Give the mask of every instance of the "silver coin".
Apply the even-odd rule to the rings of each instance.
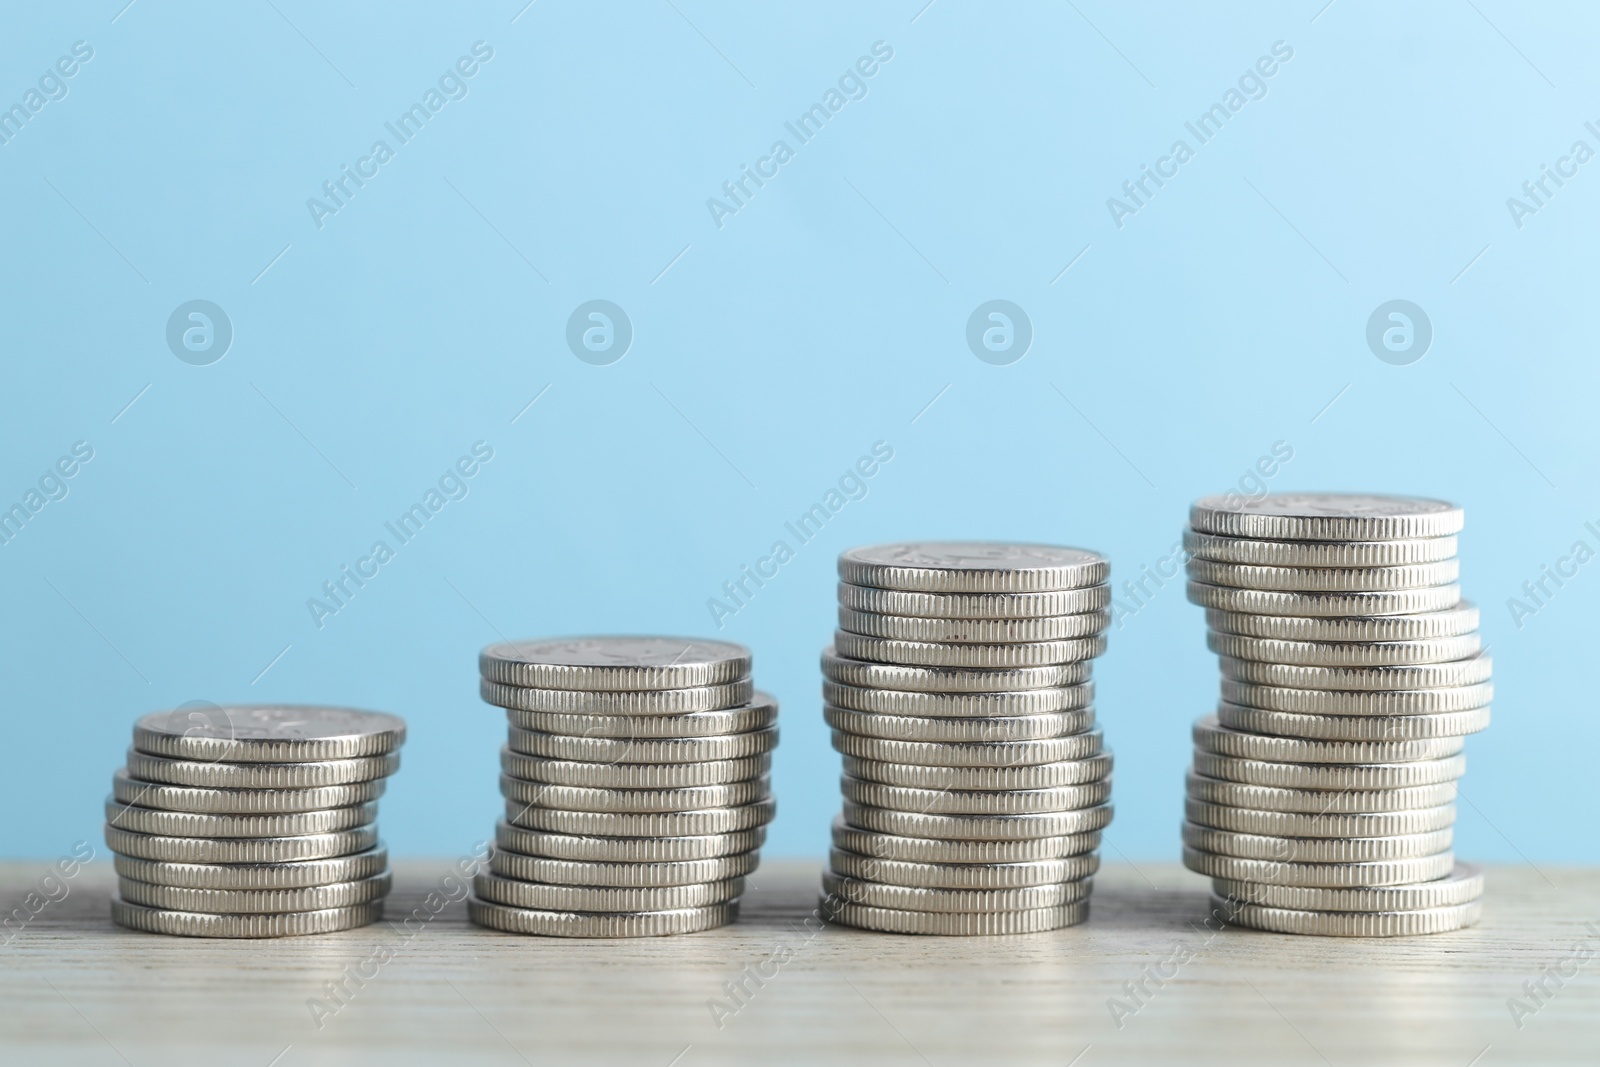
[[[1231,921],[1240,926],[1280,933],[1325,936],[1364,937],[1412,936],[1460,930],[1473,925],[1481,919],[1481,901],[1472,901],[1458,905],[1412,911],[1375,912],[1317,912],[1273,908],[1250,904],[1232,906]],[[1229,902],[1214,896],[1213,905],[1229,908]]]
[[[1013,815],[1073,811],[1105,804],[1110,799],[1111,783],[1109,779],[1087,784],[1028,790],[1000,791],[962,791],[919,789],[858,780],[847,776],[841,776],[841,793],[845,800],[856,804],[918,814],[958,814]]]
[[[1493,699],[1493,684],[1488,682],[1469,685],[1400,691],[1332,691],[1249,684],[1224,678],[1221,683],[1222,700],[1247,707],[1301,714],[1386,716],[1420,715],[1464,711],[1487,707]]]
[[[1415,715],[1367,715],[1341,716],[1321,714],[1299,714],[1244,707],[1224,702],[1219,705],[1217,717],[1221,725],[1241,731],[1301,738],[1346,741],[1377,741],[1414,740],[1464,736],[1487,729],[1492,711],[1485,707],[1456,712]]]
[[[1315,666],[1261,662],[1224,656],[1219,657],[1219,666],[1223,677],[1251,684],[1301,689],[1367,691],[1418,690],[1457,687],[1488,682],[1492,677],[1492,660],[1487,654],[1440,663],[1388,666]]]
[[[1259,662],[1329,667],[1369,667],[1443,663],[1477,656],[1481,650],[1481,637],[1475,632],[1456,636],[1404,641],[1372,642],[1314,642],[1277,640],[1208,631],[1207,647],[1218,655]]]
[[[343,831],[373,823],[377,815],[377,804],[373,803],[309,812],[251,815],[207,814],[171,811],[119,803],[113,798],[107,798],[105,808],[107,825],[135,833],[175,837],[237,838],[265,838],[290,837]]]
[[[653,738],[703,737],[750,732],[774,726],[778,718],[778,705],[769,695],[757,692],[751,705],[710,712],[687,712],[668,715],[597,715],[568,713],[507,711],[508,723],[519,728],[539,732],[572,736],[649,739]]]
[[[1454,865],[1453,855],[1447,851],[1436,856],[1357,863],[1297,863],[1217,855],[1185,847],[1182,853],[1185,867],[1207,876],[1274,885],[1336,888],[1402,885],[1433,880],[1446,876]]]
[[[1472,602],[1462,601],[1456,606],[1438,611],[1413,614],[1365,617],[1315,617],[1258,614],[1206,609],[1207,626],[1218,632],[1275,640],[1325,642],[1392,642],[1461,636],[1475,632],[1479,626],[1480,612]]]
[[[183,936],[215,938],[269,938],[330,933],[368,925],[382,919],[383,901],[316,911],[267,914],[211,914],[144,907],[113,896],[111,900],[111,918],[119,925],[144,932]]]
[[[739,759],[669,764],[596,763],[534,757],[518,754],[515,777],[531,781],[561,785],[619,789],[668,789],[725,784],[758,778],[770,773],[772,757],[766,754]]]
[[[1005,741],[1049,738],[1080,733],[1093,727],[1096,718],[1092,708],[1030,716],[996,716],[972,718],[903,716],[851,711],[827,705],[824,709],[824,720],[835,729],[860,736],[919,741],[960,742]]]
[[[580,862],[649,864],[706,860],[752,852],[763,845],[767,834],[764,826],[722,834],[663,837],[607,837],[535,831],[518,827],[502,821],[496,826],[496,849],[519,854]]]
[[[269,864],[329,858],[367,851],[376,846],[378,838],[376,825],[368,825],[338,832],[285,837],[255,838],[216,838],[174,837],[131,832],[109,825],[103,830],[107,846],[115,853],[133,858],[176,863],[205,864]]]
[[[1073,811],[1016,815],[962,815],[922,814],[870,807],[845,800],[842,806],[842,817],[849,826],[898,836],[969,840],[1017,840],[1065,836],[1103,829],[1112,821],[1112,808],[1109,804]]]
[[[337,707],[278,705],[219,706],[199,703],[143,716],[134,725],[134,747],[141,752],[176,759],[203,761],[297,763],[379,756],[399,750],[407,733],[404,720],[390,714]]]
[[[1301,617],[1381,616],[1437,612],[1459,605],[1461,596],[1459,585],[1452,584],[1419,589],[1378,592],[1317,593],[1232,588],[1191,581],[1186,584],[1187,597],[1191,602],[1206,608],[1238,613]]]
[[[1088,900],[1092,887],[1091,879],[1045,885],[994,889],[950,889],[902,886],[844,877],[832,871],[824,871],[822,877],[822,891],[827,899],[869,907],[946,914],[962,914],[1008,912],[1057,907]]]
[[[323,859],[281,863],[241,864],[194,864],[144,860],[122,855],[113,855],[114,870],[118,876],[145,883],[201,889],[232,890],[273,890],[296,889],[363,880],[378,875],[389,867],[387,850],[381,846],[362,853]]]
[[[1189,579],[1212,586],[1293,592],[1356,593],[1407,590],[1447,585],[1456,582],[1459,576],[1459,560],[1450,559],[1429,563],[1384,567],[1312,567],[1266,566],[1229,563],[1191,558],[1185,566]]]
[[[1381,837],[1288,837],[1251,834],[1184,823],[1182,833],[1184,844],[1189,848],[1216,854],[1254,859],[1309,863],[1357,863],[1431,856],[1450,848],[1453,841],[1453,827],[1419,833]]]
[[[1092,703],[1094,691],[1092,683],[1032,690],[995,693],[927,693],[857,687],[824,680],[823,697],[828,704],[848,710],[890,715],[975,717],[1032,715],[1074,710],[1087,707]]]
[[[479,655],[480,675],[489,681],[511,686],[544,689],[602,691],[673,690],[724,684],[745,679],[751,671],[750,650],[735,643],[695,638],[662,636],[604,635],[514,641],[487,646]]]
[[[1113,755],[1107,750],[1098,754],[1081,759],[1017,767],[968,767],[924,766],[877,761],[850,756],[843,757],[843,773],[859,779],[912,788],[940,790],[1007,790],[1047,788],[1100,781],[1112,773]]]
[[[1455,558],[1459,546],[1454,535],[1406,540],[1321,542],[1313,541],[1275,541],[1204,534],[1190,529],[1184,533],[1184,546],[1189,555],[1196,558],[1236,564],[1288,567],[1379,567],[1430,563]]]
[[[1088,663],[1070,663],[1033,667],[1001,668],[944,668],[895,665],[840,658],[831,646],[823,651],[821,660],[824,677],[838,684],[869,688],[943,694],[969,694],[1037,690],[1082,684],[1088,681],[1090,669]]]
[[[1445,804],[1437,807],[1378,813],[1306,813],[1258,810],[1207,803],[1191,799],[1186,801],[1185,814],[1189,822],[1202,826],[1243,833],[1287,838],[1378,838],[1430,832],[1453,826],[1456,818],[1455,804]]]
[[[482,901],[516,908],[607,913],[674,910],[723,904],[737,899],[744,892],[744,879],[736,878],[718,882],[673,886],[637,887],[597,887],[536,883],[506,878],[490,873],[480,873],[474,877],[474,894]]]
[[[1230,493],[1200,498],[1190,508],[1190,525],[1195,531],[1225,536],[1300,541],[1375,541],[1447,536],[1459,533],[1465,523],[1462,509],[1440,500],[1354,493],[1269,493],[1252,500]]]
[[[382,900],[389,893],[392,883],[392,874],[387,870],[363,880],[294,889],[264,890],[219,890],[160,885],[119,878],[118,894],[127,903],[156,909],[213,914],[266,914],[315,911],[356,906]]]
[[[626,837],[673,837],[724,834],[770,824],[775,814],[776,802],[770,799],[743,806],[665,813],[599,813],[544,809],[507,802],[506,821],[521,828],[582,836]]]
[[[527,781],[508,774],[501,779],[504,797],[523,805],[586,812],[646,813],[685,812],[717,807],[739,806],[770,798],[770,779],[760,778],[742,782],[671,789],[621,789],[567,786]]]
[[[838,610],[838,625],[841,630],[865,636],[902,641],[942,643],[1030,643],[1080,639],[1102,634],[1110,625],[1111,613],[1108,608],[1091,612],[1026,619],[938,619],[860,611],[841,606]]]
[[[876,932],[946,936],[995,936],[1045,932],[1078,924],[1088,918],[1088,901],[1041,909],[982,913],[943,913],[894,910],[825,899],[822,906],[823,916],[838,924]]]
[[[1402,763],[1370,764],[1303,764],[1244,759],[1197,750],[1193,758],[1193,769],[1197,774],[1249,784],[1302,789],[1347,789],[1366,790],[1429,785],[1458,779],[1465,773],[1466,759],[1464,755]]]
[[[777,746],[778,730],[774,728],[744,734],[709,737],[658,739],[621,739],[556,735],[511,728],[508,732],[508,746],[517,753],[555,759],[597,763],[684,763],[739,759],[771,752]]]
[[[1027,741],[962,743],[918,742],[859,737],[834,730],[831,736],[833,748],[844,755],[882,762],[892,762],[925,766],[964,767],[1018,767],[1081,759],[1097,755],[1101,750],[1104,735],[1098,730],[1060,738]]]
[[[1269,907],[1306,911],[1357,912],[1398,912],[1457,906],[1478,900],[1483,894],[1484,875],[1481,867],[1458,863],[1447,877],[1409,885],[1363,888],[1331,888],[1274,886],[1219,878],[1213,880],[1213,893],[1228,900]]]
[[[515,934],[593,938],[613,938],[659,936],[699,932],[729,924],[738,917],[738,902],[671,911],[632,913],[621,912],[601,913],[566,912],[516,908],[484,901],[476,897],[468,897],[468,915],[472,922],[480,926]]]
[[[1433,785],[1393,789],[1363,791],[1351,790],[1302,790],[1249,785],[1206,778],[1190,773],[1185,781],[1188,799],[1213,804],[1260,810],[1318,814],[1339,813],[1392,812],[1434,807],[1455,802],[1457,788],[1453,781]]]
[[[1097,552],[1064,546],[995,542],[912,542],[859,547],[847,550],[838,557],[838,575],[843,581],[857,585],[900,590],[939,593],[1000,593],[1069,590],[1102,584],[1109,578],[1110,562]]]
[[[171,811],[226,815],[258,815],[304,813],[376,802],[383,794],[387,783],[382,779],[340,785],[301,789],[225,789],[177,786],[137,780],[128,776],[126,769],[118,769],[113,778],[112,798],[118,803]]]
[[[1078,857],[1090,854],[1100,846],[1101,832],[1094,831],[1043,838],[1010,840],[951,840],[891,834],[857,828],[846,824],[842,818],[836,818],[832,825],[832,839],[835,848],[876,859],[918,863],[951,864],[1017,863]]]
[[[759,853],[753,852],[698,860],[654,863],[571,861],[498,850],[490,856],[489,866],[491,871],[506,878],[527,882],[582,886],[643,887],[679,886],[723,881],[752,873],[759,866]]]
[[[717,711],[749,704],[754,696],[753,683],[748,679],[722,684],[680,689],[625,691],[594,691],[526,688],[506,685],[482,679],[479,686],[481,699],[492,705],[515,711],[605,715],[665,715],[689,712]]]
[[[1223,728],[1214,715],[1197,720],[1192,729],[1192,738],[1197,749],[1239,758],[1284,763],[1342,764],[1387,764],[1447,758],[1458,754],[1464,749],[1464,738],[1438,738],[1426,740],[1365,742],[1326,741],[1256,735]]]
[[[877,589],[841,582],[838,586],[838,603],[852,610],[882,614],[954,619],[1030,619],[1098,611],[1110,605],[1109,587],[1102,585],[1064,591],[1021,593],[930,593]]]
[[[399,768],[399,753],[349,759],[295,763],[227,763],[180,760],[150,755],[130,749],[126,757],[126,771],[131,778],[174,785],[222,789],[306,789],[368,781],[393,775]]]
[[[973,668],[994,669],[1027,668],[1083,662],[1103,655],[1107,640],[1101,635],[1070,640],[1000,643],[967,643],[910,641],[867,636],[836,630],[833,646],[839,656],[852,660],[901,665],[940,668]]]
[[[830,851],[829,869],[845,877],[892,885],[938,889],[1010,889],[1077,881],[1091,877],[1099,868],[1099,855],[1092,852],[1062,858],[1006,863],[978,863],[960,864],[913,862],[858,854],[835,848]]]

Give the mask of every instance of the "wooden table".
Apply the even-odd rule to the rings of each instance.
[[[205,1065],[614,1063],[640,1067],[717,1064],[1042,1064],[1087,1067],[1116,1063],[1434,1064],[1455,1067],[1600,1060],[1600,960],[1573,960],[1573,946],[1585,942],[1600,956],[1600,870],[1510,868],[1491,870],[1485,920],[1474,930],[1430,937],[1363,941],[1279,936],[1229,929],[1213,936],[1204,929],[1205,882],[1175,866],[1108,865],[1098,878],[1088,924],[1046,935],[1005,938],[919,938],[809,929],[819,863],[782,860],[759,870],[739,925],[700,935],[632,941],[575,941],[508,936],[472,928],[456,903],[406,937],[386,924],[335,935],[274,941],[210,941],[136,934],[111,925],[105,901],[114,878],[102,862],[87,867],[0,951],[0,1057],[5,1064]],[[391,919],[421,908],[450,861],[398,863]],[[0,905],[17,907],[47,864],[0,863]],[[363,965],[372,978],[348,978],[342,1007],[325,990],[384,945],[396,951],[389,963]],[[1542,1004],[1523,990],[1553,964],[1570,977],[1546,980]],[[312,997],[329,1007],[319,1028],[307,1003]],[[1513,1022],[1510,998],[1537,1010]],[[1122,1001],[1120,1029],[1107,1002]],[[746,992],[731,998],[727,984],[742,982]]]

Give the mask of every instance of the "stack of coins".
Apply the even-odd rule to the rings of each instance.
[[[138,719],[125,767],[116,772],[106,806],[106,837],[120,882],[111,911],[115,922],[141,931],[189,936],[255,938],[325,933],[362,926],[380,919],[392,879],[375,820],[386,777],[396,772],[406,724],[393,715],[340,708],[292,706],[220,706],[197,703]]]
[[[1072,925],[1085,919],[1101,830],[1109,823],[1111,757],[1095,727],[1089,661],[1103,652],[1109,615],[1108,560],[1092,551],[1047,545],[927,542],[855,548],[839,556],[839,630],[822,656],[826,720],[844,764],[842,817],[835,822],[829,870],[823,874],[823,915],[851,927],[897,933],[977,935],[1037,932]]]
[[[1477,921],[1482,872],[1455,862],[1452,850],[1456,781],[1465,772],[1464,737],[1489,725],[1492,665],[1480,645],[1477,609],[1461,600],[1456,553],[1463,512],[1442,501],[1353,494],[1272,494],[1253,501],[1230,495],[1202,499],[1192,507],[1187,535],[1189,598],[1206,609],[1209,647],[1220,656],[1222,698],[1216,714],[1198,721],[1183,831],[1185,865],[1213,879],[1213,907],[1242,925],[1287,933],[1356,936],[1406,935],[1458,929]]]
[[[601,636],[512,642],[490,646],[480,654],[481,697],[508,712],[509,736],[501,755],[505,818],[498,825],[488,872],[476,876],[468,914],[480,925],[514,933],[583,937],[634,937],[703,931],[731,922],[775,810],[769,775],[778,711],[775,699],[752,688],[750,651],[736,644],[679,637]]]

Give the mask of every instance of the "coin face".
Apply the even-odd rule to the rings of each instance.
[[[396,751],[405,740],[405,721],[395,715],[340,707],[285,705],[215,705],[193,702],[175,709],[147,714],[135,723],[135,748],[155,755],[191,759],[223,759],[240,762],[310,761],[380,755]]]
[[[670,636],[621,635],[617,636],[582,636],[507,642],[486,647],[480,655],[480,668],[484,678],[504,684],[542,688],[597,690],[671,689],[734,682],[748,675],[752,659],[748,648],[729,642]]]
[[[1252,500],[1232,493],[1201,498],[1191,508],[1191,524],[1196,531],[1227,536],[1279,537],[1291,540],[1376,540],[1444,536],[1460,532],[1464,519],[1462,509],[1440,500],[1357,493],[1270,493]]]
[[[924,541],[865,546],[848,550],[839,556],[839,575],[844,581],[881,588],[931,592],[1006,592],[1063,590],[1103,583],[1109,575],[1109,561],[1098,553],[1074,547],[1019,543],[962,541]]]

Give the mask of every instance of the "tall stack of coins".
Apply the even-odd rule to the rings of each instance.
[[[138,719],[125,767],[116,772],[106,806],[106,837],[120,882],[111,915],[118,924],[147,932],[192,936],[251,938],[323,933],[363,926],[379,919],[392,880],[375,821],[386,778],[397,770],[406,724],[394,715],[341,708],[293,706],[220,706],[198,703]]]
[[[823,875],[823,913],[841,924],[883,932],[979,935],[1034,932],[1071,925],[1085,919],[1101,830],[1110,822],[1110,756],[1095,725],[1089,661],[1103,652],[1109,615],[1108,561],[1096,552],[1056,546],[996,543],[922,542],[851,549],[839,557],[839,628],[822,657],[826,719],[844,763],[842,816],[835,822],[829,870]]]
[[[730,923],[776,807],[770,791],[771,754],[777,743],[777,702],[752,688],[750,652],[737,644],[677,637],[605,636],[521,641],[489,646],[480,655],[481,697],[508,712],[509,736],[501,755],[505,819],[499,823],[489,871],[476,876],[468,914],[477,924],[513,933],[584,937],[631,937],[696,932]]]
[[[1477,869],[1456,863],[1452,851],[1456,782],[1465,770],[1464,737],[1489,725],[1492,663],[1479,644],[1477,608],[1461,600],[1456,553],[1464,513],[1442,501],[1355,494],[1273,494],[1251,501],[1231,495],[1201,499],[1192,507],[1186,539],[1190,600],[1206,608],[1209,647],[1220,656],[1222,697],[1217,712],[1194,726],[1195,753],[1183,830],[1185,865],[1213,879],[1214,906],[1242,925],[1288,933],[1377,937],[1435,932],[1467,927],[1479,917],[1482,876]]]

